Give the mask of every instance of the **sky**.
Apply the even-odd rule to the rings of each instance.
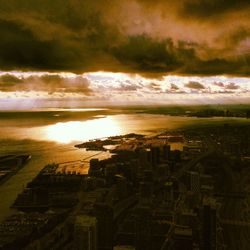
[[[160,0],[53,0],[0,0],[0,108],[20,108],[47,106],[88,106],[150,104],[189,104],[250,103],[250,18],[250,2],[246,0],[180,0],[176,1]]]

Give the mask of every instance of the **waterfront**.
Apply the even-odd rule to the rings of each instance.
[[[103,137],[129,133],[134,132],[134,133],[151,134],[158,133],[167,129],[177,129],[194,124],[199,125],[211,123],[216,123],[220,124],[232,122],[248,122],[250,120],[233,118],[202,118],[173,116],[142,114],[124,114],[121,112],[117,114],[107,114],[107,110],[96,110],[98,111],[72,112],[68,111],[70,117],[65,118],[65,113],[60,121],[60,112],[56,111],[52,111],[44,117],[44,113],[36,113],[36,115],[27,113],[14,118],[10,114],[9,118],[0,116],[0,155],[8,154],[12,153],[17,154],[27,153],[32,155],[32,159],[27,165],[0,187],[1,204],[0,211],[0,221],[10,212],[9,207],[22,189],[47,163],[58,162],[62,162],[82,159],[95,154],[97,152],[85,151],[81,149],[74,148],[74,144],[87,140]],[[108,155],[104,153],[99,157],[103,158]]]
[[[67,144],[100,138],[130,133],[136,133],[147,134],[158,133],[162,131],[182,128],[188,126],[228,123],[241,122],[249,123],[249,119],[241,118],[219,117],[202,118],[182,116],[172,116],[160,114],[153,114],[139,113],[123,110],[99,110],[91,111],[82,109],[85,111],[56,111],[8,112],[0,112],[0,140],[19,140],[28,140],[52,142],[62,144]],[[10,143],[6,143],[4,151],[6,151]],[[11,150],[15,150],[15,145],[11,145]]]
[[[248,184],[238,185],[243,176],[248,178],[249,150],[249,125],[239,124],[220,124],[213,125],[193,127],[170,131],[149,137],[133,134],[113,137],[114,142],[120,140],[113,156],[109,159],[102,160],[94,159],[90,160],[88,172],[82,165],[86,161],[69,162],[62,164],[50,164],[45,166],[24,189],[20,191],[12,206],[17,210],[0,224],[0,249],[32,249],[37,245],[42,249],[75,249],[84,244],[84,250],[90,244],[88,239],[92,237],[91,245],[96,249],[120,249],[119,246],[129,245],[131,249],[155,250],[166,249],[173,245],[175,249],[184,249],[192,250],[194,245],[199,249],[248,249],[245,243],[248,238],[250,232],[241,230],[243,226],[249,225],[248,221],[242,220],[248,206]],[[169,143],[174,142],[184,142],[183,151],[173,150]],[[99,157],[102,152],[95,151],[93,157]],[[236,243],[231,242],[231,235],[235,237]],[[104,141],[112,141],[112,137]],[[84,143],[82,148],[90,143]],[[239,234],[235,234],[236,227]]]

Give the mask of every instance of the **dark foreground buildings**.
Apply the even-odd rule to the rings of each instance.
[[[239,204],[238,199],[246,201],[248,194],[239,188],[247,189],[247,169],[249,165],[249,127],[224,126],[220,127],[184,131],[177,135],[162,135],[151,138],[139,138],[127,140],[115,150],[115,154],[109,159],[100,161],[96,159],[91,160],[88,174],[84,175],[77,168],[73,171],[55,164],[47,165],[17,198],[13,206],[18,212],[5,220],[0,226],[0,249],[41,249],[115,250],[163,250],[167,249],[186,250],[206,250],[231,249],[230,240],[235,229],[230,228],[233,224],[237,229],[244,218],[236,217],[242,214],[242,208]],[[169,140],[185,141],[184,151],[170,150]],[[243,173],[246,179],[246,185],[237,186],[238,178],[242,178]],[[235,237],[235,242],[245,240],[241,234]]]

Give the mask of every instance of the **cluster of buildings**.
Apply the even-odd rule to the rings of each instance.
[[[55,164],[47,165],[17,198],[13,205],[19,212],[5,220],[0,226],[0,249],[54,249],[105,250],[163,250],[167,249],[184,250],[209,250],[222,249],[219,211],[220,205],[214,195],[218,190],[217,180],[204,162],[213,157],[214,151],[207,146],[203,137],[195,135],[187,135],[188,142],[182,150],[171,150],[171,146],[166,141],[164,137],[156,137],[144,144],[141,138],[124,145],[120,145],[111,158],[103,160],[91,159],[88,173],[69,171],[61,171],[59,165]]]

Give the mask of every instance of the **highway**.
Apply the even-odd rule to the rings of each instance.
[[[215,152],[214,149],[209,149],[209,150],[203,153],[196,158],[193,159],[189,162],[182,168],[174,174],[174,176],[176,179],[180,179],[186,172],[187,171],[188,171],[197,164],[203,159],[207,157]]]

